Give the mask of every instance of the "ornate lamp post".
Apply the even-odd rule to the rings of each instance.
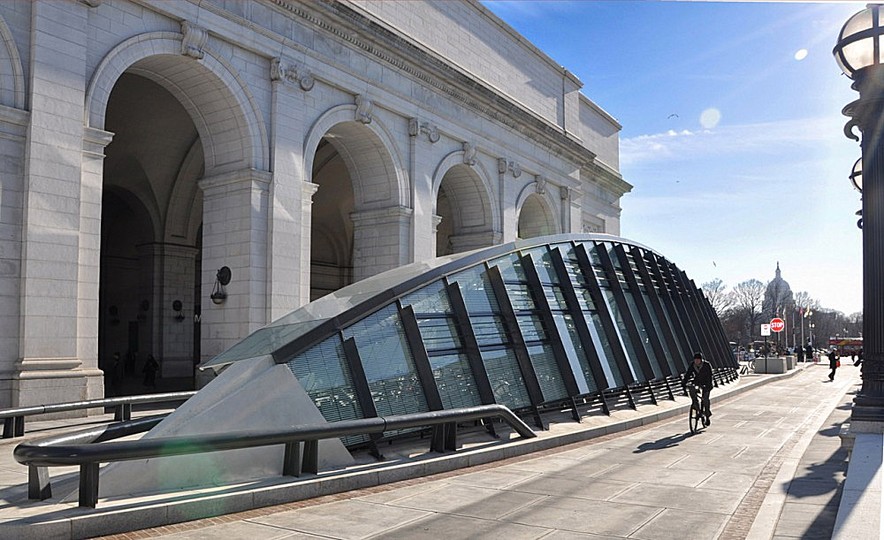
[[[864,361],[862,367],[862,388],[855,398],[851,416],[851,426],[854,430],[860,422],[866,430],[880,431],[884,426],[884,295],[884,197],[884,82],[884,66],[881,59],[884,54],[884,20],[880,5],[870,4],[862,11],[854,15],[844,24],[833,52],[837,62],[845,74],[853,80],[852,88],[859,92],[859,99],[844,107],[843,113],[850,118],[844,129],[846,137],[859,140],[852,130],[856,126],[862,134],[861,145],[862,152],[861,167],[857,168],[862,173],[863,265],[863,313]]]

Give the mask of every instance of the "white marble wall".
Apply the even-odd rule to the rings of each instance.
[[[0,230],[0,406],[96,397],[103,394],[97,360],[99,278],[103,153],[114,135],[104,130],[107,105],[116,80],[126,71],[151,79],[171,93],[186,110],[199,135],[202,163],[188,166],[204,173],[199,185],[202,209],[202,357],[218,354],[249,333],[308,301],[313,152],[323,137],[333,139],[350,170],[355,197],[354,272],[358,278],[435,255],[436,197],[447,172],[459,165],[478,202],[458,209],[464,226],[452,240],[461,250],[516,239],[520,206],[542,183],[544,209],[559,232],[578,231],[589,226],[619,233],[619,197],[631,187],[618,176],[617,122],[579,93],[580,82],[476,2],[409,2],[408,9],[391,1],[330,3],[154,0],[8,0],[0,4]],[[169,306],[193,284],[188,272],[195,244],[189,237],[181,248],[164,248],[152,292],[155,349],[170,358],[169,373],[182,372],[189,352],[184,327],[192,321],[193,306],[184,301],[185,324],[174,321]],[[221,265],[233,272],[226,303],[215,306],[208,298]],[[170,211],[171,220],[159,222],[159,237],[169,241],[169,231],[195,231],[198,224],[177,222],[188,213]]]

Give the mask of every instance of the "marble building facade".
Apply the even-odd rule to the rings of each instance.
[[[619,174],[619,123],[580,91],[583,83],[477,2],[230,0],[5,0],[0,7],[0,407],[89,399],[122,392],[119,380],[137,376],[148,353],[160,360],[162,378],[193,378],[195,365],[220,353],[256,329],[344,285],[411,262],[540,235],[572,232],[619,233],[620,198],[632,188]],[[229,283],[218,283],[221,268],[229,269]]]

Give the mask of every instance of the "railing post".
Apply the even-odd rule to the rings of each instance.
[[[444,440],[445,436],[445,428],[446,424],[436,424],[432,426],[430,441],[430,451],[440,453],[445,453],[445,448]]]
[[[121,403],[115,407],[115,414],[114,421],[127,421],[131,420],[132,403]]]
[[[14,427],[15,425],[14,434],[15,437],[20,437],[24,436],[25,426],[25,418],[22,414],[22,416],[18,416],[14,417]]]
[[[45,500],[51,497],[51,488],[49,475],[47,467],[28,466],[28,498],[32,500]]]
[[[8,417],[4,419],[4,426],[3,431],[2,438],[14,438],[14,429],[15,421],[14,417]]]
[[[300,441],[290,441],[285,444],[283,471],[283,476],[293,476],[297,477],[301,475]]]
[[[447,424],[444,440],[444,448],[449,451],[456,451],[457,447],[456,439],[457,433],[457,422],[452,422]]]
[[[84,463],[80,465],[79,486],[79,506],[84,507],[95,508],[97,504],[99,484],[99,464],[94,462]]]
[[[304,444],[303,471],[308,473],[317,474],[319,468],[318,464],[319,444],[319,440],[306,440]]]

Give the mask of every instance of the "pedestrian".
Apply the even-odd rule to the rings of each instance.
[[[854,365],[859,367],[862,363],[863,359],[863,350],[861,347],[858,352],[856,360],[854,361]]]
[[[156,374],[159,368],[159,364],[155,359],[152,354],[149,354],[143,368],[144,378],[143,382],[144,386],[152,387],[156,387]]]
[[[111,391],[113,395],[117,396],[123,393],[122,384],[123,376],[123,364],[120,360],[120,353],[115,351],[111,369]]]
[[[807,362],[811,362],[814,361],[814,353],[812,345],[809,342],[805,347],[805,357]]]
[[[829,376],[829,380],[832,381],[834,380],[835,373],[838,367],[840,367],[840,361],[836,350],[833,347],[828,354],[830,372]]]
[[[797,362],[804,362],[805,356],[803,347],[798,346],[800,347],[796,347]]]

